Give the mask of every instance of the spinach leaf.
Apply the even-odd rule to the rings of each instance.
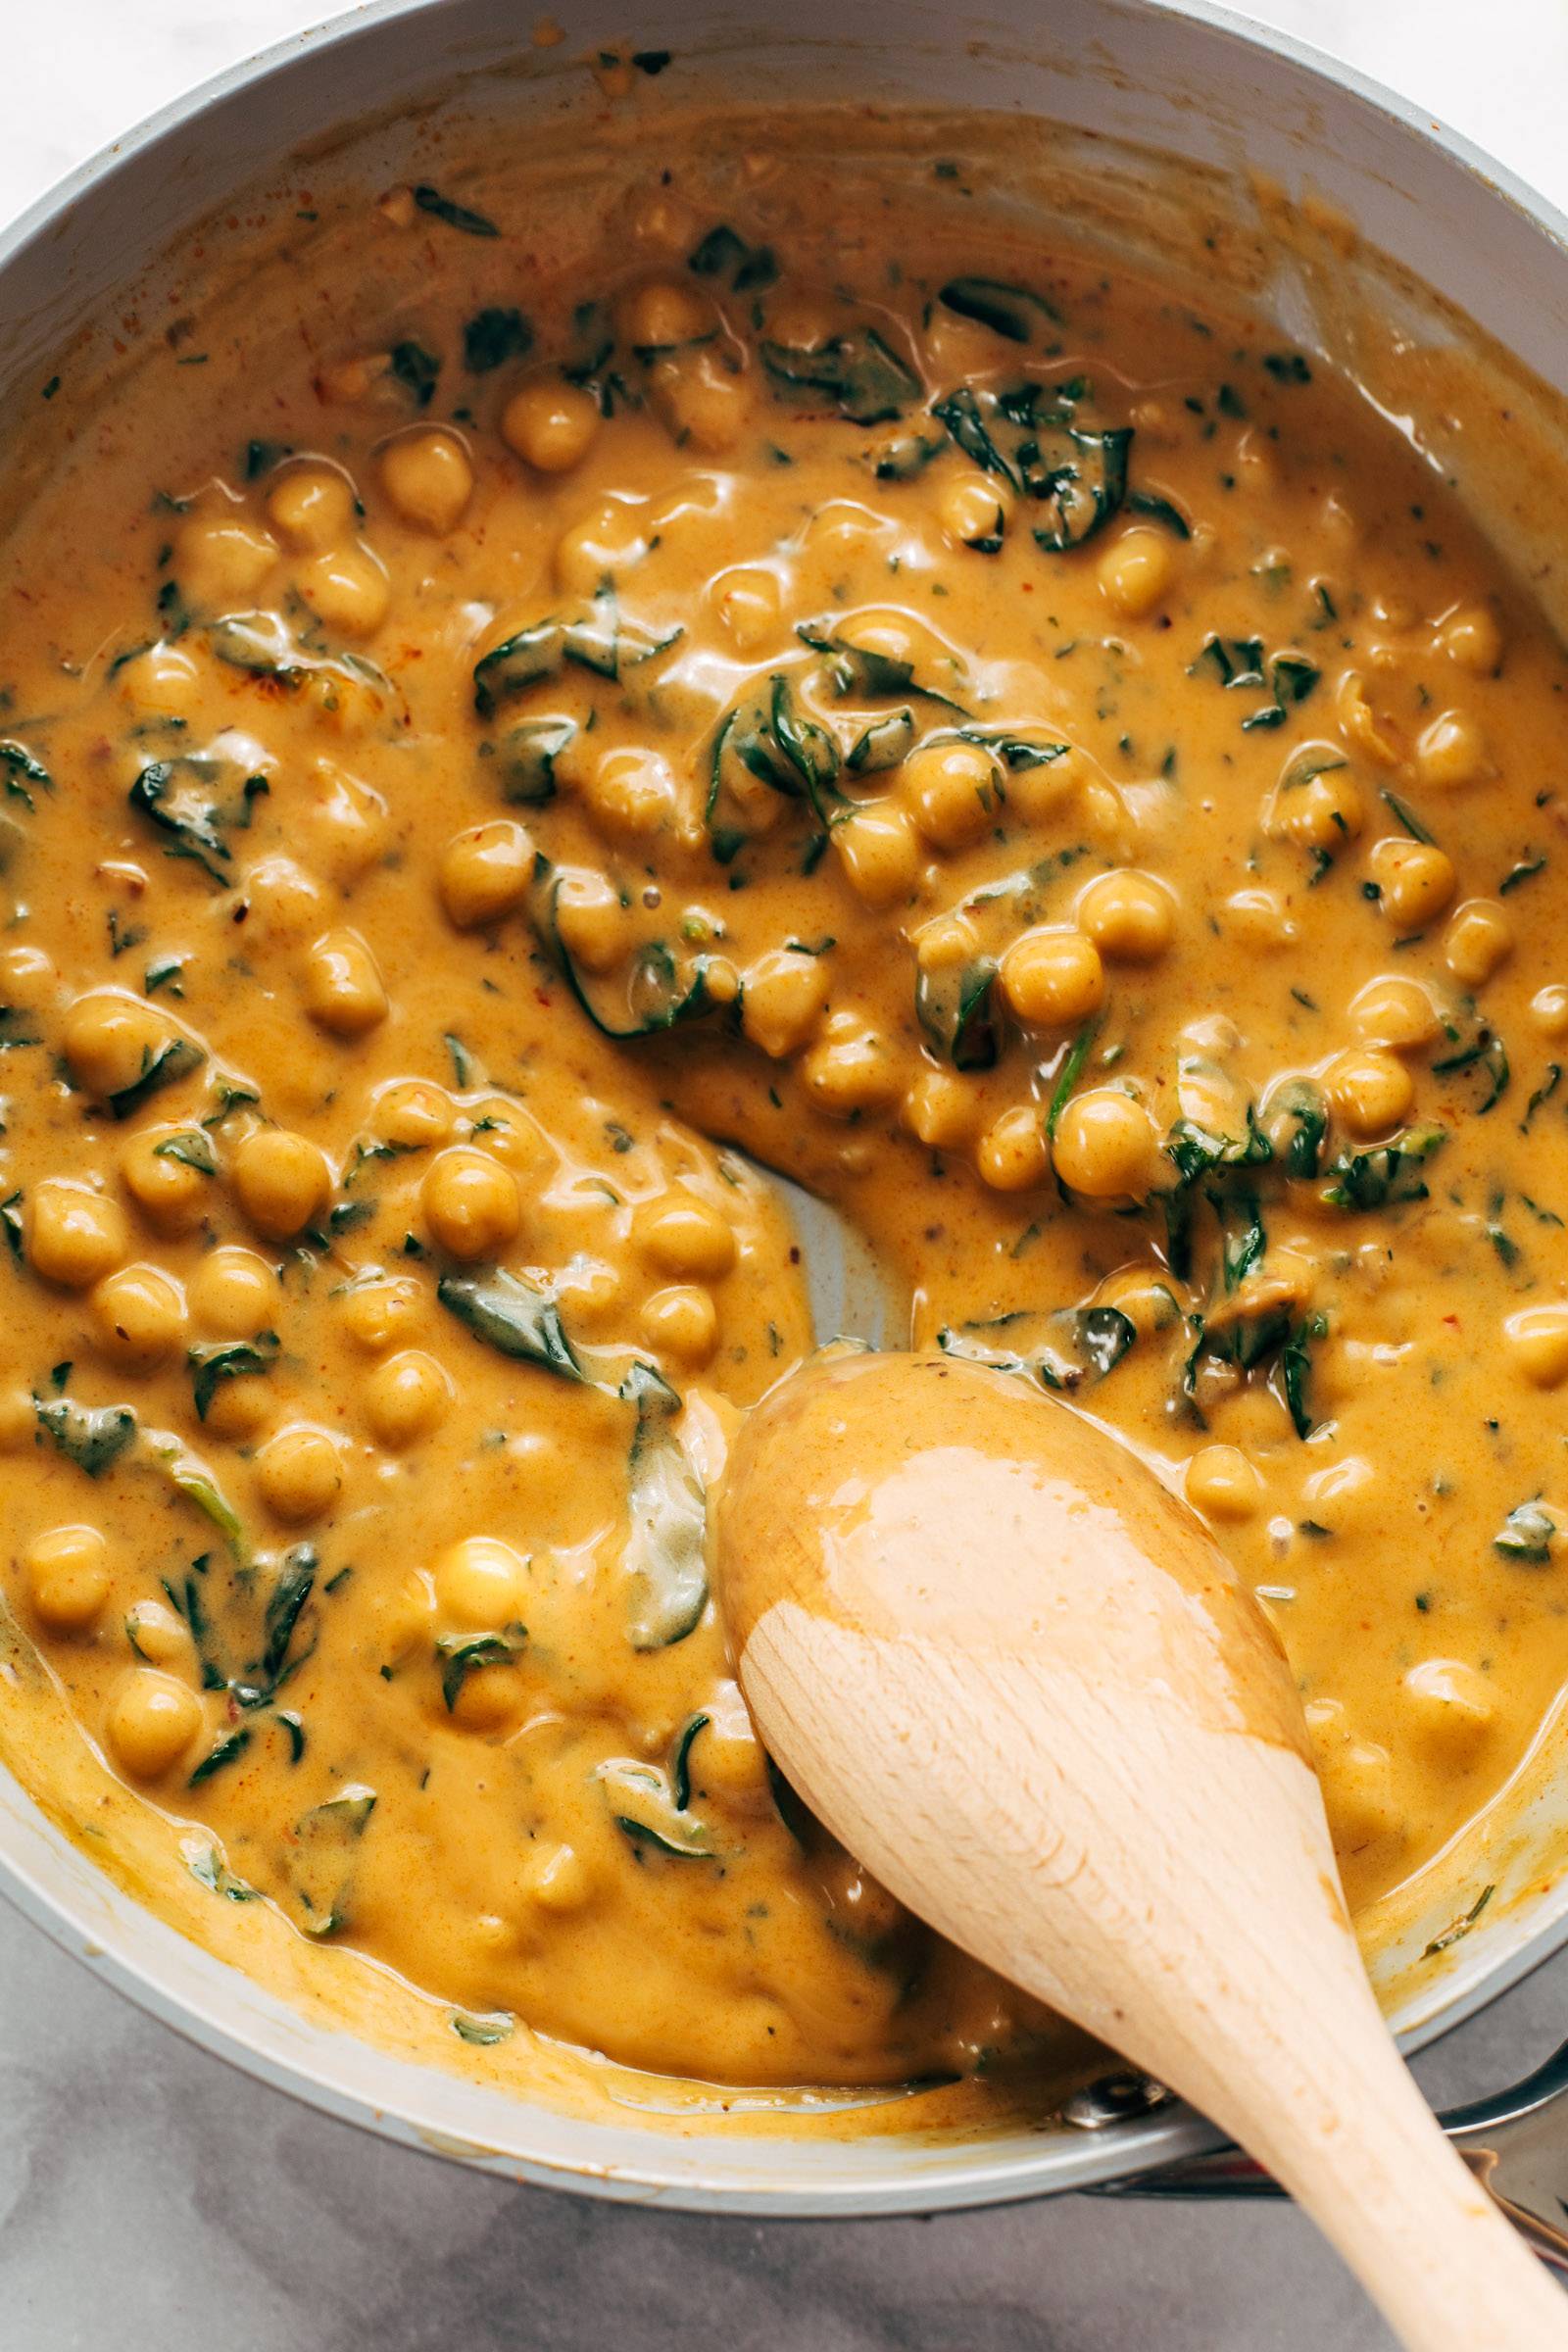
[[[29,811],[36,807],[31,788],[53,792],[52,774],[22,743],[13,739],[0,739],[0,770],[8,796],[22,800]]]
[[[502,703],[515,697],[539,681],[558,674],[564,660],[564,628],[559,620],[551,616],[514,633],[479,660],[473,670],[474,708],[481,717],[491,717]]]
[[[703,1016],[718,1007],[709,986],[710,956],[681,944],[681,959],[663,940],[644,941],[614,972],[589,975],[579,971],[561,936],[557,912],[561,879],[543,857],[537,858],[529,912],[538,936],[563,972],[572,994],[596,1030],[617,1042],[657,1034]]]
[[[1098,1020],[1091,1020],[1080,1031],[1069,1048],[1058,1069],[1046,1116],[1045,1131],[1048,1139],[1054,1139],[1062,1112],[1076,1090],[1098,1031]]]
[[[435,1643],[437,1659],[442,1665],[441,1685],[445,1711],[452,1714],[468,1674],[482,1667],[512,1661],[526,1643],[527,1628],[515,1621],[500,1631],[468,1635],[441,1635]]]
[[[870,722],[853,742],[846,756],[845,764],[852,773],[868,774],[880,772],[899,764],[913,747],[916,732],[913,711],[906,707]]]
[[[556,761],[577,735],[576,721],[564,715],[543,715],[521,721],[510,729],[495,753],[503,800],[514,805],[544,806],[554,799],[557,790]]]
[[[270,1330],[257,1333],[252,1340],[198,1344],[187,1348],[187,1363],[193,1377],[193,1398],[198,1418],[204,1422],[219,1387],[230,1379],[269,1372],[277,1354],[279,1346],[277,1333]]]
[[[906,364],[872,327],[859,326],[806,350],[764,339],[759,348],[763,369],[776,394],[810,406],[832,406],[847,419],[863,426],[899,416],[920,394],[919,382]]]
[[[1327,1335],[1328,1321],[1322,1312],[1313,1312],[1293,1327],[1282,1346],[1278,1366],[1278,1382],[1282,1397],[1298,1437],[1303,1440],[1310,1436],[1315,1424],[1310,1408],[1311,1347]]]
[[[651,1365],[635,1363],[619,1394],[635,1406],[637,1418],[628,1459],[629,1537],[622,1562],[628,1586],[626,1630],[633,1648],[643,1652],[668,1646],[686,1638],[699,1622],[709,1594],[706,1556],[706,1495],[670,1425],[682,1399]]]
[[[394,345],[389,356],[391,371],[413,394],[416,407],[422,410],[430,405],[441,370],[441,360],[416,341],[407,338]]]
[[[414,187],[414,201],[420,210],[450,226],[463,232],[480,238],[496,238],[501,234],[496,224],[485,216],[447,197],[431,184],[421,183]]]
[[[238,1566],[249,1568],[251,1555],[242,1521],[205,1465],[184,1450],[176,1439],[154,1437],[153,1452],[174,1488],[223,1536]]]
[[[239,1726],[220,1738],[212,1749],[197,1765],[190,1775],[187,1787],[196,1788],[238,1759],[250,1743],[252,1734],[249,1726]]]
[[[497,2012],[481,2015],[454,2010],[451,2020],[453,2030],[462,2040],[476,2046],[493,2046],[507,2039],[514,2030],[515,2020],[509,2012]]]
[[[725,223],[710,229],[688,256],[688,268],[698,275],[719,277],[735,292],[760,290],[776,282],[779,272],[776,257],[770,246],[753,246]]]
[[[1018,344],[1037,347],[1048,340],[1051,326],[1061,323],[1061,315],[1047,298],[1030,289],[980,276],[967,276],[952,279],[939,290],[938,301],[956,316],[980,323],[1005,339]]]
[[[205,1051],[188,1038],[177,1036],[168,1040],[155,1051],[149,1047],[143,1047],[140,1072],[136,1079],[107,1097],[108,1105],[115,1119],[121,1121],[134,1114],[152,1095],[187,1076],[205,1061]]]
[[[1445,1129],[1432,1125],[1403,1130],[1387,1145],[1363,1151],[1346,1151],[1335,1156],[1325,1171],[1329,1184],[1323,1197],[1330,1205],[1360,1213],[1430,1197],[1421,1170],[1447,1140]]]
[[[153,1146],[153,1156],[171,1159],[210,1177],[217,1175],[216,1151],[210,1136],[201,1128],[175,1131]]]
[[[1513,1564],[1539,1566],[1548,1564],[1553,1541],[1557,1533],[1556,1515],[1537,1497],[1516,1506],[1509,1512],[1501,1530],[1494,1540],[1494,1548]]]
[[[517,308],[486,307],[470,317],[464,327],[464,359],[466,371],[475,374],[489,373],[509,362],[525,357],[533,346],[534,332],[530,320]]]
[[[677,1732],[670,1750],[669,1771],[672,1797],[677,1810],[684,1812],[689,1806],[691,1790],[690,1757],[691,1749],[700,1732],[710,1724],[711,1718],[707,1712],[697,1712],[690,1716]]]
[[[1481,1099],[1474,1105],[1474,1116],[1486,1115],[1500,1099],[1510,1083],[1510,1064],[1503,1043],[1485,1020],[1478,1020],[1468,1032],[1452,1019],[1445,1024],[1451,1048],[1443,1057],[1435,1057],[1431,1065],[1434,1074],[1454,1075],[1465,1071],[1475,1074]]]
[[[291,1861],[293,1884],[302,1905],[304,1931],[318,1939],[332,1936],[348,1923],[352,1893],[355,1849],[366,1834],[378,1801],[376,1792],[364,1784],[349,1784],[337,1796],[309,1810],[296,1825]]]
[[[1328,1126],[1327,1106],[1320,1088],[1304,1078],[1288,1079],[1270,1093],[1264,1106],[1265,1127],[1286,1176],[1308,1179],[1318,1174]]]
[[[314,1588],[320,1560],[315,1546],[303,1543],[286,1552],[266,1603],[264,1621],[264,1645],[257,1670],[269,1695],[275,1690],[283,1672],[296,1626]]]
[[[584,1383],[586,1376],[564,1329],[558,1303],[550,1293],[538,1291],[502,1267],[479,1273],[444,1276],[437,1285],[439,1301],[481,1342],[512,1359],[531,1363],[571,1382]]]
[[[944,1352],[1029,1377],[1053,1392],[1068,1394],[1108,1375],[1134,1346],[1138,1333],[1130,1318],[1113,1306],[1105,1305],[1055,1310],[1043,1316],[1022,1309],[986,1324],[941,1329],[936,1338]],[[1016,1347],[995,1346],[974,1335],[985,1330],[1005,1331],[1021,1344]]]
[[[192,861],[222,887],[230,887],[232,854],[226,837],[233,829],[249,827],[254,800],[270,790],[266,778],[255,774],[242,779],[237,796],[226,803],[215,797],[215,787],[238,773],[233,763],[210,759],[187,758],[147,763],[126,795],[131,808],[172,838],[175,846],[166,854]]]
[[[675,1859],[712,1859],[715,1851],[710,1831],[676,1801],[670,1774],[658,1766],[627,1759],[609,1759],[598,1767],[595,1775],[603,1788],[618,1828],[634,1844]]]
[[[134,1412],[126,1406],[88,1407],[68,1396],[47,1400],[34,1398],[35,1415],[42,1431],[50,1438],[58,1450],[90,1477],[98,1478],[118,1460],[134,1440],[138,1428]]]
[[[1272,699],[1241,720],[1244,732],[1282,726],[1291,710],[1309,698],[1322,676],[1318,667],[1298,653],[1286,651],[1265,659],[1262,638],[1230,639],[1211,633],[1190,670],[1196,675],[1200,663],[1206,663],[1225,690],[1265,691]],[[1293,764],[1281,784],[1307,782],[1308,771],[1296,772]],[[1314,774],[1346,762],[1332,757],[1309,771]]]
[[[980,956],[968,963],[930,970],[916,964],[915,1010],[920,1026],[933,1050],[957,1070],[991,1069],[999,1058],[1000,1039],[995,1005],[996,960]]]

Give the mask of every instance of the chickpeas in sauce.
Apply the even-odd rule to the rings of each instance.
[[[1568,1676],[1567,1491],[1553,1393],[1568,1381],[1568,938],[1561,910],[1563,655],[1429,470],[1323,367],[1262,327],[943,212],[907,252],[890,219],[842,246],[763,177],[729,217],[650,198],[637,234],[608,217],[596,280],[565,282],[452,201],[386,200],[375,232],[383,339],[243,338],[185,374],[166,356],[135,385],[123,448],[64,465],[18,526],[0,598],[3,873],[5,1599],[107,1766],[198,1845],[214,1896],[265,1896],[303,1936],[371,1956],[463,2016],[524,2024],[646,2068],[738,2082],[879,2082],[990,2069],[1050,2031],[1041,2013],[912,1923],[802,1814],[752,1732],[703,1562],[703,1504],[734,1419],[812,1344],[794,1237],[735,1143],[843,1203],[911,1298],[911,1333],[1072,1395],[1160,1461],[1271,1609],[1300,1682],[1351,1902],[1406,1882],[1495,1796]]]

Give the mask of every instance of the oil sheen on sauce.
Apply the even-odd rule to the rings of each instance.
[[[702,1505],[734,1420],[811,1345],[793,1239],[733,1143],[841,1202],[909,1296],[911,1337],[1069,1392],[1170,1466],[1275,1620],[1300,1690],[1352,1906],[1409,1880],[1494,1798],[1568,1674],[1559,1384],[1568,1378],[1568,1022],[1561,652],[1428,466],[1341,381],[1269,330],[964,212],[957,165],[938,166],[925,211],[804,201],[763,151],[689,194],[679,174],[586,210],[567,266],[530,226],[521,181],[394,188],[307,257],[197,316],[120,382],[15,521],[0,585],[3,1594],[63,1716],[27,1715],[31,1785],[147,1813],[229,1953],[267,1928],[407,1979],[488,2051],[526,2027],[650,2070],[733,2083],[881,2083],[995,2071],[1049,2032],[1038,2011],[913,1925],[789,1799],[753,1736],[703,1573]]]

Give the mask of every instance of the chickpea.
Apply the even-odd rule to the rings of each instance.
[[[416,427],[396,436],[382,448],[379,465],[381,484],[393,508],[404,521],[432,536],[446,537],[460,521],[472,496],[474,477],[469,458],[459,436],[444,428]]]
[[[298,592],[311,611],[328,628],[350,638],[368,639],[382,625],[390,606],[391,586],[383,566],[364,544],[326,551],[314,556],[301,567],[297,579]]]
[[[196,712],[203,690],[202,672],[194,659],[178,647],[162,641],[127,656],[116,674],[120,699],[137,715],[187,719]]]
[[[591,393],[561,378],[537,377],[525,381],[512,394],[501,416],[501,438],[514,453],[538,471],[553,474],[571,470],[585,459],[600,429],[600,407]]]
[[[694,287],[673,279],[654,280],[636,288],[621,300],[617,324],[625,341],[644,354],[694,342],[712,331],[713,319],[710,305]]]
[[[1382,909],[1400,932],[1419,931],[1444,910],[1452,899],[1457,877],[1452,861],[1439,847],[1393,837],[1375,845],[1369,861],[1372,878],[1378,885]]]
[[[1082,894],[1077,910],[1078,923],[1102,954],[1110,960],[1142,964],[1158,960],[1171,946],[1175,924],[1175,902],[1169,889],[1156,878],[1133,869],[1117,869],[1100,877]]]
[[[132,1264],[108,1275],[92,1292],[91,1302],[100,1345],[113,1359],[131,1370],[146,1371],[162,1361],[182,1342],[186,1323],[183,1299],[172,1281],[155,1266]]]
[[[934,1150],[964,1149],[974,1137],[981,1114],[981,1098],[975,1082],[955,1071],[923,1069],[905,1097],[901,1112],[903,1123],[921,1143]]]
[[[422,1181],[421,1200],[425,1220],[437,1245],[452,1255],[468,1261],[491,1256],[516,1235],[521,1223],[521,1202],[515,1178],[509,1169],[481,1151],[460,1146],[443,1151],[431,1164]]]
[[[554,901],[556,925],[564,947],[581,969],[597,973],[611,969],[626,952],[628,933],[626,908],[614,888],[604,876],[582,869],[568,869],[561,878]]]
[[[720,455],[734,447],[746,421],[751,403],[747,381],[720,352],[700,348],[672,354],[656,362],[650,375],[650,402],[677,444],[708,456]]]
[[[330,1506],[342,1483],[340,1447],[328,1432],[303,1422],[284,1427],[270,1437],[256,1458],[256,1477],[263,1498],[276,1517],[292,1525],[316,1519]]]
[[[463,1631],[501,1631],[521,1618],[527,1597],[528,1561],[510,1544],[491,1537],[473,1536],[455,1543],[439,1553],[431,1564],[437,1606],[441,1618]]]
[[[453,1722],[466,1731],[482,1733],[498,1731],[510,1724],[516,1713],[521,1694],[514,1669],[510,1661],[496,1660],[475,1667],[466,1673],[454,1698],[450,1712]]]
[[[36,1406],[31,1395],[24,1387],[5,1385],[0,1387],[0,1454],[13,1454],[34,1446],[37,1436]]]
[[[270,1240],[289,1240],[319,1218],[331,1191],[330,1171],[319,1149],[303,1136],[279,1127],[255,1129],[242,1140],[232,1155],[230,1176],[240,1207],[250,1223]]]
[[[1126,618],[1141,618],[1152,612],[1168,594],[1175,574],[1175,560],[1169,539],[1160,531],[1135,526],[1126,530],[1102,553],[1096,568],[1101,593],[1115,612]]]
[[[269,518],[288,546],[298,552],[317,553],[339,543],[351,533],[355,519],[355,493],[349,480],[334,468],[315,462],[288,467],[275,478],[267,501]]]
[[[845,1011],[828,1016],[821,1039],[807,1052],[800,1065],[803,1082],[818,1108],[830,1117],[849,1118],[861,1111],[885,1106],[903,1091],[899,1063],[887,1040],[853,1012]]]
[[[1504,1319],[1503,1332],[1511,1353],[1520,1370],[1537,1388],[1555,1389],[1568,1377],[1568,1300],[1557,1300],[1520,1309]]]
[[[1363,796],[1348,768],[1342,761],[1297,781],[1282,780],[1270,802],[1266,828],[1272,837],[1287,840],[1308,851],[1335,852],[1363,829],[1366,813]]]
[[[549,1913],[568,1914],[582,1908],[595,1891],[594,1876],[582,1856],[567,1843],[551,1844],[530,1858],[522,1873],[522,1890],[531,1902]]]
[[[967,471],[950,476],[939,488],[937,499],[937,517],[944,530],[954,539],[980,552],[995,553],[1004,537],[1006,517],[993,479],[980,471]]]
[[[691,1365],[703,1364],[711,1356],[717,1340],[717,1319],[715,1305],[708,1291],[692,1286],[671,1286],[654,1293],[645,1300],[640,1317],[643,1334],[651,1347]]]
[[[391,1348],[404,1346],[423,1332],[425,1314],[419,1286],[408,1277],[390,1277],[358,1282],[338,1296],[336,1304],[348,1336],[369,1353],[379,1353]]]
[[[167,1666],[179,1663],[188,1667],[192,1649],[191,1635],[183,1619],[162,1601],[150,1598],[136,1601],[125,1618],[125,1636],[133,1651],[147,1664]]]
[[[1351,1020],[1362,1040],[1368,1045],[1401,1051],[1417,1050],[1431,1043],[1438,1033],[1440,1022],[1437,1009],[1426,990],[1419,983],[1396,976],[1381,977],[1365,985],[1352,1001],[1349,1009]]]
[[[703,1704],[709,1719],[689,1753],[694,1798],[699,1803],[710,1800],[746,1813],[765,1814],[771,1802],[766,1757],[738,1685],[727,1679],[718,1683]]]
[[[24,1243],[28,1263],[42,1279],[68,1290],[89,1290],[124,1258],[128,1241],[124,1217],[118,1204],[84,1185],[68,1179],[44,1179],[27,1194],[24,1213]]]
[[[1462,904],[1448,922],[1444,939],[1445,958],[1450,973],[1465,987],[1473,989],[1486,984],[1512,953],[1513,931],[1504,910],[1492,901],[1472,900]]]
[[[1047,757],[1008,772],[1005,789],[1008,815],[1029,826],[1042,825],[1060,818],[1069,804],[1085,791],[1086,767],[1081,756],[1069,748],[1054,757]]]
[[[365,1413],[376,1441],[389,1450],[401,1451],[427,1434],[447,1410],[455,1392],[447,1373],[430,1355],[411,1348],[389,1357],[372,1372],[365,1387]]]
[[[895,808],[874,806],[860,808],[832,830],[830,840],[856,895],[868,906],[878,910],[910,897],[920,869],[920,851],[915,832],[907,817]]]
[[[1325,1090],[1330,1103],[1353,1136],[1362,1139],[1390,1131],[1407,1115],[1414,1099],[1414,1081],[1407,1065],[1391,1053],[1369,1046],[1347,1051],[1334,1060],[1325,1077]]]
[[[1549,984],[1537,992],[1531,1001],[1530,1012],[1536,1027],[1548,1038],[1556,1039],[1568,1036],[1568,989],[1559,984]]]
[[[782,601],[779,581],[773,573],[759,567],[739,567],[721,574],[710,591],[719,619],[739,652],[753,652],[776,633],[780,624]]]
[[[370,948],[355,930],[341,929],[320,936],[309,952],[304,974],[304,997],[307,1008],[318,1024],[339,1038],[360,1038],[386,1018],[388,1002],[384,981]]]
[[[1476,676],[1494,676],[1500,667],[1503,649],[1502,632],[1494,611],[1486,604],[1468,603],[1453,610],[1440,626],[1439,637],[1444,649],[1457,666]]]
[[[771,1058],[781,1058],[796,1052],[812,1032],[825,1006],[830,987],[826,959],[787,948],[766,952],[746,968],[741,1005],[742,1025],[746,1037]]]
[[[202,1725],[202,1709],[194,1691],[172,1676],[148,1666],[133,1669],[122,1682],[110,1708],[106,1729],[109,1745],[122,1768],[141,1781],[160,1778],[188,1751]]]
[[[250,928],[247,937],[272,943],[292,943],[318,929],[326,905],[319,885],[290,857],[279,855],[258,859],[245,876],[245,901]]]
[[[531,878],[534,855],[532,842],[522,825],[501,818],[456,834],[443,853],[439,868],[438,889],[446,915],[459,930],[488,926],[515,908],[525,897]]]
[[[201,1259],[191,1276],[188,1288],[191,1314],[198,1327],[223,1338],[249,1338],[274,1325],[281,1301],[281,1289],[273,1267],[250,1249],[234,1246],[218,1248]]]
[[[999,976],[1003,996],[1019,1019],[1032,1027],[1053,1027],[1077,1023],[1099,1008],[1103,997],[1104,977],[1101,956],[1093,941],[1073,929],[1037,926],[1013,941],[1002,958]]]
[[[270,533],[238,514],[215,519],[193,519],[179,532],[175,552],[175,571],[186,601],[206,611],[224,611],[255,594],[277,560],[277,547]]]
[[[451,1100],[443,1089],[427,1081],[416,1079],[396,1082],[380,1091],[374,1102],[372,1122],[378,1137],[405,1152],[439,1147],[452,1140],[458,1120]]]
[[[696,1196],[678,1188],[660,1200],[644,1205],[634,1221],[634,1238],[647,1258],[660,1271],[679,1278],[720,1279],[732,1270],[736,1257],[735,1236],[729,1224],[715,1209]]]
[[[390,834],[389,811],[382,796],[327,759],[317,760],[310,778],[311,800],[306,815],[313,860],[343,888],[352,885],[386,856]]]
[[[191,1131],[163,1127],[130,1137],[122,1150],[120,1164],[121,1178],[142,1217],[160,1234],[173,1236],[186,1233],[201,1221],[209,1200],[213,1179],[187,1155],[188,1148],[163,1149],[173,1138]]]
[[[57,1527],[37,1537],[28,1546],[24,1560],[27,1593],[34,1613],[45,1626],[56,1633],[81,1633],[98,1619],[109,1596],[110,1579],[107,1544],[102,1534],[92,1526],[75,1524]]]
[[[959,738],[920,746],[904,760],[900,773],[900,788],[921,836],[938,851],[955,852],[977,842],[997,821],[1004,797],[1001,766],[988,747]]]
[[[1428,1741],[1446,1753],[1468,1756],[1481,1746],[1494,1727],[1496,1707],[1485,1676],[1473,1667],[1457,1660],[1430,1657],[1406,1672],[1402,1685],[1406,1719]]]
[[[1475,783],[1491,770],[1486,744],[1476,723],[1463,711],[1448,710],[1431,721],[1418,738],[1415,748],[1415,770],[1422,784],[1440,790],[1458,789]]]
[[[51,1004],[57,983],[56,969],[52,958],[44,949],[22,943],[0,950],[0,987],[7,1004],[39,1010]]]
[[[1069,1189],[1093,1200],[1140,1198],[1152,1187],[1158,1165],[1158,1136],[1152,1119],[1142,1103],[1115,1088],[1096,1088],[1071,1098],[1061,1112],[1052,1150],[1056,1173]]]
[[[273,1416],[275,1399],[266,1375],[240,1375],[220,1384],[208,1407],[204,1427],[209,1434],[238,1445],[253,1439]]]
[[[591,816],[607,833],[641,841],[670,827],[675,819],[678,804],[675,780],[667,762],[653,751],[623,745],[607,751],[582,778],[581,797]]]
[[[595,510],[565,531],[557,545],[554,562],[555,575],[563,588],[586,597],[594,594],[606,577],[617,574],[646,556],[648,547],[637,505],[617,496],[602,500]]]
[[[62,1040],[64,1055],[74,1078],[98,1100],[105,1101],[135,1084],[182,1034],[162,1011],[121,992],[105,990],[79,998],[68,1013]],[[192,1050],[191,1068],[199,1058]]]
[[[1189,1503],[1206,1517],[1226,1522],[1240,1522],[1253,1517],[1262,1502],[1263,1485],[1260,1475],[1247,1454],[1232,1445],[1216,1444],[1203,1446],[1189,1460],[1184,1475],[1184,1489]]]
[[[1293,942],[1299,933],[1280,893],[1263,886],[1237,891],[1223,902],[1227,932],[1242,943],[1270,955]]]
[[[1007,1192],[1023,1190],[1043,1182],[1052,1160],[1038,1106],[1031,1103],[1015,1105],[1002,1112],[981,1137],[976,1152],[976,1167],[983,1181],[994,1190]]]

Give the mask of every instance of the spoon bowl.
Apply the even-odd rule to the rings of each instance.
[[[1128,1446],[1016,1376],[937,1353],[820,1354],[768,1394],[737,1436],[712,1515],[713,1563],[748,1701],[770,1752],[829,1829],[907,1905],[942,1933],[1171,2085],[1244,2144],[1314,2214],[1409,2345],[1538,2352],[1568,2341],[1568,2308],[1443,2137],[1383,2028],[1350,1929],[1294,1680],[1271,1625],[1199,1519]]]

